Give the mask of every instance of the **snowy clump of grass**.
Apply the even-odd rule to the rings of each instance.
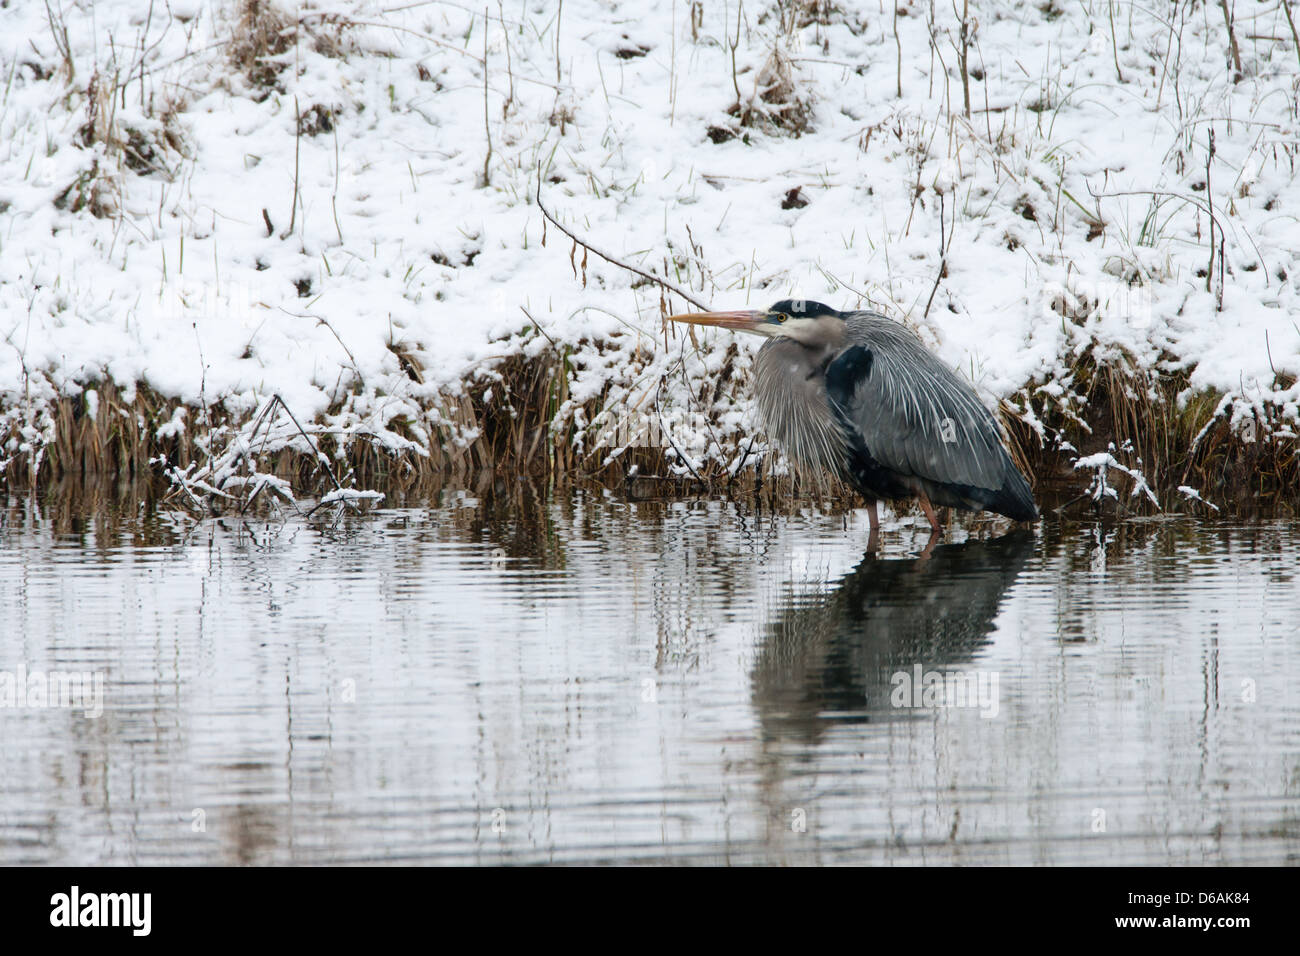
[[[794,61],[779,45],[774,45],[760,69],[755,74],[752,91],[729,110],[741,127],[758,129],[766,133],[799,137],[810,130],[813,107],[811,96],[798,81]]]
[[[41,382],[47,392],[43,401],[32,396],[0,392],[0,478],[17,477],[25,467],[27,482],[34,483],[42,468],[49,447],[54,444],[59,434],[54,416],[50,411],[49,399],[53,397],[47,383]]]
[[[1128,477],[1132,483],[1128,498],[1135,498],[1139,495],[1144,495],[1151,505],[1159,511],[1159,503],[1140,468],[1142,459],[1136,459],[1136,467],[1126,466],[1116,459],[1116,453],[1132,454],[1132,447],[1127,445],[1119,449],[1112,443],[1106,451],[1078,458],[1073,464],[1075,471],[1083,471],[1092,473],[1085,495],[1098,505],[1107,498],[1118,504],[1120,500],[1119,492],[1112,483],[1111,472],[1117,472]]]
[[[219,425],[204,429],[194,438],[199,455],[183,468],[162,456],[150,462],[165,476],[173,491],[170,497],[202,514],[235,511],[242,515],[259,506],[278,511],[285,506],[303,514],[293,483],[263,465],[301,441],[300,451],[311,457],[319,486],[328,479],[328,489],[316,508],[335,505],[356,510],[364,503],[382,501],[383,493],[343,485],[351,475],[337,476],[330,460],[278,396],[273,396],[249,422],[237,426]],[[160,438],[172,437],[184,431],[184,416],[178,414],[157,430]]]
[[[1176,490],[1184,499],[1196,502],[1201,504],[1215,512],[1221,511],[1218,506],[1206,501],[1197,489],[1184,485],[1180,485]]]
[[[297,24],[295,18],[276,0],[238,0],[227,53],[231,63],[248,81],[255,88],[263,90],[267,96],[274,90],[284,91],[279,85],[280,76],[289,64],[282,56],[292,50],[297,39]]]
[[[181,119],[185,107],[183,95],[178,91],[145,94],[146,52],[110,44],[103,60],[97,59],[83,88],[77,82],[79,74],[64,11],[46,4],[49,31],[62,62],[62,71],[48,73],[48,79],[63,78],[62,105],[72,114],[80,107],[83,116],[70,141],[84,158],[70,181],[53,195],[54,207],[72,213],[87,212],[98,219],[120,218],[129,175],[156,176],[174,182],[183,161],[192,156],[188,134]],[[41,67],[31,64],[39,76]]]

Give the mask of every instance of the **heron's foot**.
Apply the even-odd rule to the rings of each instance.
[[[932,536],[943,534],[943,528],[933,506],[925,494],[921,493],[918,497],[919,502],[931,528]],[[946,518],[946,509],[944,509]]]

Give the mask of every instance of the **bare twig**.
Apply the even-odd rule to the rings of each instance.
[[[1102,192],[1094,191],[1089,184],[1088,189],[1090,197],[1095,199],[1112,198],[1123,196],[1133,196],[1162,197],[1180,200],[1206,212],[1213,222],[1217,224],[1220,232],[1225,232],[1224,226],[1218,219],[1212,207],[1212,203],[1208,204],[1192,196],[1176,192],[1164,190],[1111,190]]]
[[[754,443],[752,436],[740,461],[732,471],[726,487],[730,489],[735,480],[743,469],[753,449]]]
[[[1300,35],[1297,31],[1291,10],[1293,0],[1282,0],[1282,8],[1288,23],[1292,35],[1294,47],[1296,51],[1298,60],[1300,60]]]
[[[45,4],[52,35],[56,49],[63,61],[63,65],[67,73],[66,82],[70,86],[75,76],[75,64],[71,50],[66,22],[61,13],[57,14],[52,9],[48,0]]]
[[[960,31],[959,65],[962,77],[964,110],[965,116],[969,119],[971,115],[970,94],[968,64],[968,57],[970,38],[970,23],[968,15],[968,0],[963,0],[961,16]]]
[[[559,0],[556,18],[555,55],[556,61],[556,81],[557,87],[562,84],[560,41],[561,37],[561,29],[563,6],[563,0]]]
[[[896,47],[896,76],[897,98],[902,99],[901,70],[902,56],[901,45],[901,41],[898,30],[898,0],[895,0],[893,12],[893,30]]]
[[[490,184],[490,163],[492,156],[492,144],[490,130],[488,87],[488,55],[488,26],[489,20],[488,11],[485,6],[484,15],[483,95],[485,132],[487,146],[482,175],[482,186],[486,189]]]
[[[295,95],[294,99],[295,105],[295,123],[296,127],[295,144],[295,160],[294,183],[291,214],[291,221],[287,230],[280,238],[284,239],[293,234],[296,222],[296,214],[299,198],[300,145],[302,129],[298,97]]]
[[[923,315],[923,320],[927,319],[936,293],[942,279],[946,274],[946,246],[944,232],[944,194],[939,192],[940,208],[940,251],[941,257],[940,266]]]
[[[1206,199],[1210,215],[1209,238],[1209,247],[1210,251],[1206,277],[1206,292],[1212,291],[1214,278],[1215,250],[1215,233],[1216,221],[1213,215],[1212,200],[1211,175],[1212,161],[1216,153],[1214,131],[1212,127],[1208,133],[1208,153],[1206,163]]]
[[[686,466],[696,481],[707,487],[709,483],[705,481],[698,473],[687,456],[681,450],[677,445],[671,433],[664,425],[660,410],[659,399],[667,374],[661,379],[655,397],[655,408],[661,434],[667,437],[678,457]]]
[[[1112,40],[1112,49],[1117,78],[1120,83],[1124,83],[1124,77],[1122,73],[1118,59],[1118,52],[1116,35],[1113,12],[1114,12],[1114,0],[1108,0],[1108,15]]]
[[[503,39],[507,61],[508,89],[508,94],[503,107],[502,117],[503,121],[508,118],[509,112],[515,97],[515,78],[513,73],[512,60],[509,38],[509,32],[504,15],[502,0],[498,0],[499,16],[499,21],[502,25]]]
[[[299,432],[315,455],[318,463],[322,465],[337,490],[342,491],[344,490],[329,463],[328,459],[306,433],[290,409],[277,393],[273,398],[288,415]]]
[[[1230,43],[1230,49],[1236,73],[1238,78],[1244,75],[1241,58],[1228,5],[1227,0],[1220,0],[1220,4],[1224,17]],[[1285,0],[1283,0],[1283,7],[1287,6]]]
[[[738,5],[735,41],[727,38],[731,58],[733,86],[736,94],[737,106],[741,105],[742,97],[738,83],[736,53],[740,38],[741,18],[743,10],[743,0]]]
[[[334,150],[334,186],[331,198],[331,207],[340,246],[344,241],[338,216],[337,200],[339,188],[340,170],[340,163],[338,133],[338,123],[332,123]]]
[[[546,219],[576,244],[617,267],[633,273],[678,296],[698,309],[707,310],[708,306],[666,280],[646,271],[626,263],[598,249],[561,224],[546,208],[541,196],[542,171],[539,164],[536,200],[539,208]]]

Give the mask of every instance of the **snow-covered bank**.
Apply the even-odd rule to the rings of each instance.
[[[247,425],[273,396],[342,457],[357,444],[441,462],[482,439],[487,417],[543,416],[576,459],[596,468],[651,421],[680,471],[757,460],[746,372],[753,343],[702,340],[699,351],[660,328],[662,290],[547,231],[533,198],[539,174],[547,208],[591,244],[720,308],[802,296],[849,308],[865,301],[908,323],[994,402],[1005,399],[1049,446],[1062,440],[1055,427],[1089,420],[1081,369],[1120,363],[1157,378],[1178,374],[1183,398],[1213,396],[1200,422],[1295,446],[1300,388],[1300,191],[1296,184],[1298,66],[1295,35],[1280,2],[1236,5],[1231,37],[1219,4],[1007,3],[952,4],[499,2],[486,8],[450,2],[213,0],[66,0],[0,8],[0,471],[30,468],[59,438],[60,418],[139,430],[162,449],[187,437],[229,447],[233,432],[212,435],[214,424]],[[561,380],[516,396],[501,363],[545,356]],[[1107,439],[1075,426],[1063,439],[1081,452],[1105,452]],[[289,445],[305,442],[285,415],[258,438]],[[154,397],[152,419],[134,399],[142,386]],[[99,404],[105,382],[123,402]]]

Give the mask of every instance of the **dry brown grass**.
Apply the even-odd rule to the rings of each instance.
[[[287,55],[297,43],[302,43],[320,54],[341,59],[353,50],[350,33],[355,24],[344,14],[321,11],[300,11],[293,5],[273,0],[237,0],[235,18],[227,53],[230,62],[254,88],[261,88],[267,96],[272,90],[284,93],[279,77],[289,64]]]
[[[750,458],[736,477],[717,461],[680,476],[666,447],[632,447],[610,462],[607,447],[578,452],[573,423],[553,426],[569,397],[570,354],[560,347],[529,358],[513,356],[455,394],[442,395],[427,411],[426,431],[435,422],[429,454],[395,453],[368,440],[352,438],[338,457],[338,436],[323,430],[312,437],[348,483],[398,496],[447,485],[480,489],[531,479],[547,485],[593,482],[642,500],[711,493],[752,499],[774,508],[780,502],[836,508],[849,505],[855,497],[843,486],[789,474],[775,460]],[[1087,400],[1070,408],[1031,403],[1050,436],[1066,439],[1076,450],[1062,450],[1030,429],[1007,403],[1002,407],[1011,451],[1044,501],[1079,493],[1087,478],[1070,467],[1076,457],[1131,442],[1128,463],[1140,469],[1166,509],[1179,503],[1176,487],[1188,484],[1226,512],[1250,513],[1273,501],[1294,509],[1300,488],[1300,463],[1296,442],[1271,433],[1280,422],[1275,408],[1259,420],[1252,443],[1217,410],[1221,396],[1204,392],[1179,406],[1176,396],[1187,387],[1188,372],[1152,378],[1124,359],[1099,364],[1087,356],[1075,365],[1073,391]],[[178,404],[142,386],[129,398],[111,384],[100,383],[97,413],[91,417],[84,397],[60,398],[54,410],[56,439],[45,448],[34,484],[48,487],[71,481],[147,482],[164,489],[161,470],[150,461],[160,456],[181,469],[206,453],[193,432],[242,425],[221,409],[189,408],[185,433],[158,439],[158,426],[171,420]],[[329,490],[315,456],[296,448],[278,448],[259,458],[258,471],[282,478],[305,495]],[[0,480],[13,487],[31,486],[30,459],[12,459]],[[418,381],[423,372],[415,354],[394,348],[409,376]],[[585,421],[595,421],[609,399],[603,394],[580,407]],[[719,382],[699,382],[701,404],[707,407]],[[405,425],[396,421],[389,426],[400,434]],[[1125,507],[1144,507],[1138,498]]]
[[[793,60],[778,46],[774,46],[763,66],[758,72],[751,95],[738,101],[728,111],[743,128],[755,128],[771,135],[799,136],[811,130],[813,103],[807,91],[797,83]]]
[[[274,0],[240,0],[235,25],[228,51],[230,63],[256,87],[272,89],[277,87],[279,75],[288,65],[278,58],[291,49],[297,38],[297,25],[293,18]]]
[[[93,73],[84,89],[68,94],[84,98],[85,118],[72,142],[94,156],[54,198],[55,208],[75,213],[85,211],[100,219],[116,218],[121,212],[125,177],[131,174],[139,176],[157,175],[169,181],[174,180],[183,160],[193,154],[181,119],[186,104],[179,94],[169,93],[140,104],[150,119],[122,121],[117,108],[124,95],[121,69],[107,69]]]
[[[1222,395],[1211,391],[1195,392],[1180,405],[1179,395],[1188,391],[1191,369],[1157,375],[1140,369],[1130,357],[1123,356],[1099,363],[1089,352],[1074,364],[1072,392],[1085,400],[1069,408],[1033,406],[1049,432],[1066,440],[1076,451],[1062,450],[1042,440],[1014,414],[1007,416],[1010,436],[1019,460],[1043,487],[1076,490],[1080,480],[1070,464],[1075,458],[1106,450],[1110,445],[1131,448],[1126,461],[1142,472],[1166,509],[1178,506],[1178,486],[1190,486],[1223,510],[1251,514],[1266,504],[1283,504],[1293,509],[1300,501],[1300,447],[1294,439],[1279,436],[1281,409],[1267,406],[1251,430],[1233,426],[1227,415],[1218,411]],[[1154,511],[1153,507],[1136,499],[1132,506]],[[1277,382],[1283,389],[1294,383]]]

